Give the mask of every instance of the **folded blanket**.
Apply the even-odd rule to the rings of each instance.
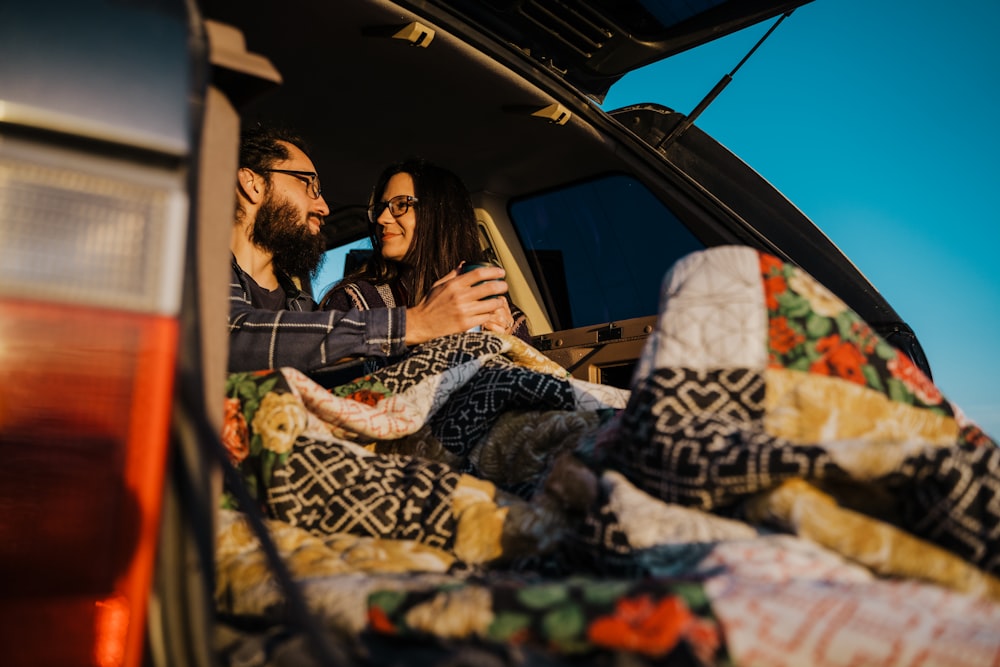
[[[992,574],[1000,574],[1000,448],[964,417],[902,353],[888,344],[840,300],[800,269],[750,248],[724,247],[693,254],[677,263],[665,280],[658,326],[645,347],[629,404],[615,430],[604,437],[605,464],[622,472],[639,487],[665,501],[713,511],[738,511],[741,503],[790,479],[838,483],[839,501],[874,516],[897,521],[901,528],[940,546]]]
[[[664,280],[659,321],[642,354],[630,392],[579,381],[518,339],[486,333],[455,334],[415,348],[399,363],[328,392],[292,368],[231,376],[224,434],[232,459],[273,524],[314,606],[341,628],[407,636],[503,643],[576,658],[628,652],[630,665],[682,659],[690,664],[791,665],[856,663],[988,665],[1000,652],[1000,557],[1000,448],[962,415],[904,355],[881,339],[836,297],[798,268],[747,247],[721,247],[689,255]],[[223,534],[217,604],[224,613],[273,615],[279,600],[236,513]]]
[[[409,539],[452,551],[471,564],[551,550],[567,527],[567,518],[557,507],[530,503],[481,479],[478,463],[503,472],[512,488],[539,479],[551,455],[578,445],[583,433],[597,428],[625,404],[628,392],[572,379],[566,371],[514,337],[471,332],[436,340],[434,344],[417,347],[401,362],[329,392],[295,370],[234,374],[226,385],[233,408],[227,412],[226,441],[235,464],[268,515],[321,534],[349,533],[387,539]],[[425,452],[441,452],[446,461],[385,452],[380,443],[398,443],[414,439],[423,443]],[[532,426],[518,428],[511,422],[527,414]],[[499,449],[514,456],[502,456],[508,465],[495,463]],[[516,443],[495,433],[516,433],[520,436]],[[513,459],[524,463],[512,468]]]

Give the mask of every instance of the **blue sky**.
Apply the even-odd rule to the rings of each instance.
[[[925,348],[938,388],[995,438],[1000,436],[1000,149],[1000,2],[957,0],[945,4],[914,1],[817,0],[796,10],[764,43],[696,123],[783,192],[837,244],[911,326]],[[632,73],[613,86],[602,107],[609,110],[640,101],[656,102],[687,114],[723,75],[731,71],[770,25],[770,21]]]

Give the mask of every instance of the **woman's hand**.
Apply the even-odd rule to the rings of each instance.
[[[491,331],[495,333],[506,334],[511,334],[514,328],[515,322],[508,303],[507,299],[499,296],[496,300],[499,306],[491,313],[489,318],[482,326],[483,330]]]

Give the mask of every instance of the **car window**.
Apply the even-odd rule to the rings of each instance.
[[[317,300],[321,299],[328,289],[348,272],[358,267],[370,254],[372,248],[370,238],[366,237],[362,239],[329,249],[324,254],[324,258],[318,272],[312,279],[313,293]]]
[[[565,329],[652,315],[657,312],[659,287],[668,268],[682,256],[705,247],[667,206],[655,197],[642,183],[627,175],[612,175],[603,178],[519,200],[510,205],[510,214],[542,292],[556,329]]]

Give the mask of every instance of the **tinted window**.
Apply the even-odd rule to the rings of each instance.
[[[558,330],[651,315],[657,312],[659,289],[664,275],[674,261],[686,254],[704,247],[668,208],[635,179],[622,175],[616,175],[517,201],[511,206],[510,213]]]

